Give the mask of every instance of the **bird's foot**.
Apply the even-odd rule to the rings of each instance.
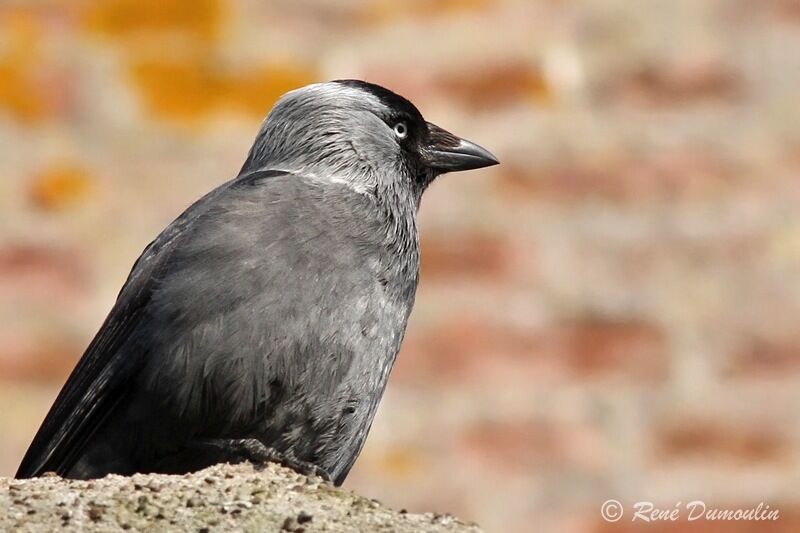
[[[317,476],[328,482],[332,482],[332,478],[328,472],[322,468],[312,463],[300,460],[279,452],[273,448],[265,446],[259,439],[250,438],[248,439],[234,439],[226,442],[226,444],[233,453],[242,460],[246,460],[258,467],[263,467],[268,462],[276,463],[307,476]]]

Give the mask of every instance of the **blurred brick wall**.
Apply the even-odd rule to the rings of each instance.
[[[604,524],[598,510],[604,499],[651,500],[666,508],[696,498],[717,506],[750,507],[762,501],[782,511],[778,523],[660,523],[648,531],[800,531],[800,18],[800,3],[792,0],[436,0],[432,1],[200,0],[0,1],[0,474],[10,476],[65,377],[102,321],[135,258],[157,232],[200,194],[236,174],[262,117],[285,90],[316,80],[356,76],[387,85],[415,101],[428,118],[492,149],[504,164],[486,171],[443,177],[427,194],[420,213],[423,236],[423,276],[406,343],[366,448],[347,485],[393,506],[454,512],[493,531],[635,531],[635,523]]]

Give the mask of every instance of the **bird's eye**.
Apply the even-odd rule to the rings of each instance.
[[[394,126],[393,130],[396,136],[400,139],[405,139],[408,133],[408,129],[405,122],[399,122]]]

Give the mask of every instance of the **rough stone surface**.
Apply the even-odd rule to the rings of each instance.
[[[65,480],[56,476],[27,480],[0,479],[0,531],[153,531],[282,531],[298,533],[320,531],[333,532],[388,531],[399,532],[480,532],[477,526],[464,524],[452,516],[431,513],[417,514],[391,510],[378,502],[332,486],[318,478],[308,478],[272,463],[262,470],[243,463],[239,465],[219,465],[186,476],[140,475],[126,477],[113,475],[99,480],[87,481]]]

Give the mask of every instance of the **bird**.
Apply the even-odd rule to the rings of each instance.
[[[409,100],[379,85],[359,80],[337,80],[308,85],[282,95],[264,120],[239,174],[193,203],[150,243],[135,263],[108,316],[65,383],[20,464],[16,478],[31,478],[51,472],[66,478],[91,479],[111,474],[157,473],[183,474],[224,462],[276,462],[341,486],[361,451],[403,340],[419,282],[420,252],[417,215],[423,193],[438,175],[498,165],[498,159],[485,149],[427,121]]]

